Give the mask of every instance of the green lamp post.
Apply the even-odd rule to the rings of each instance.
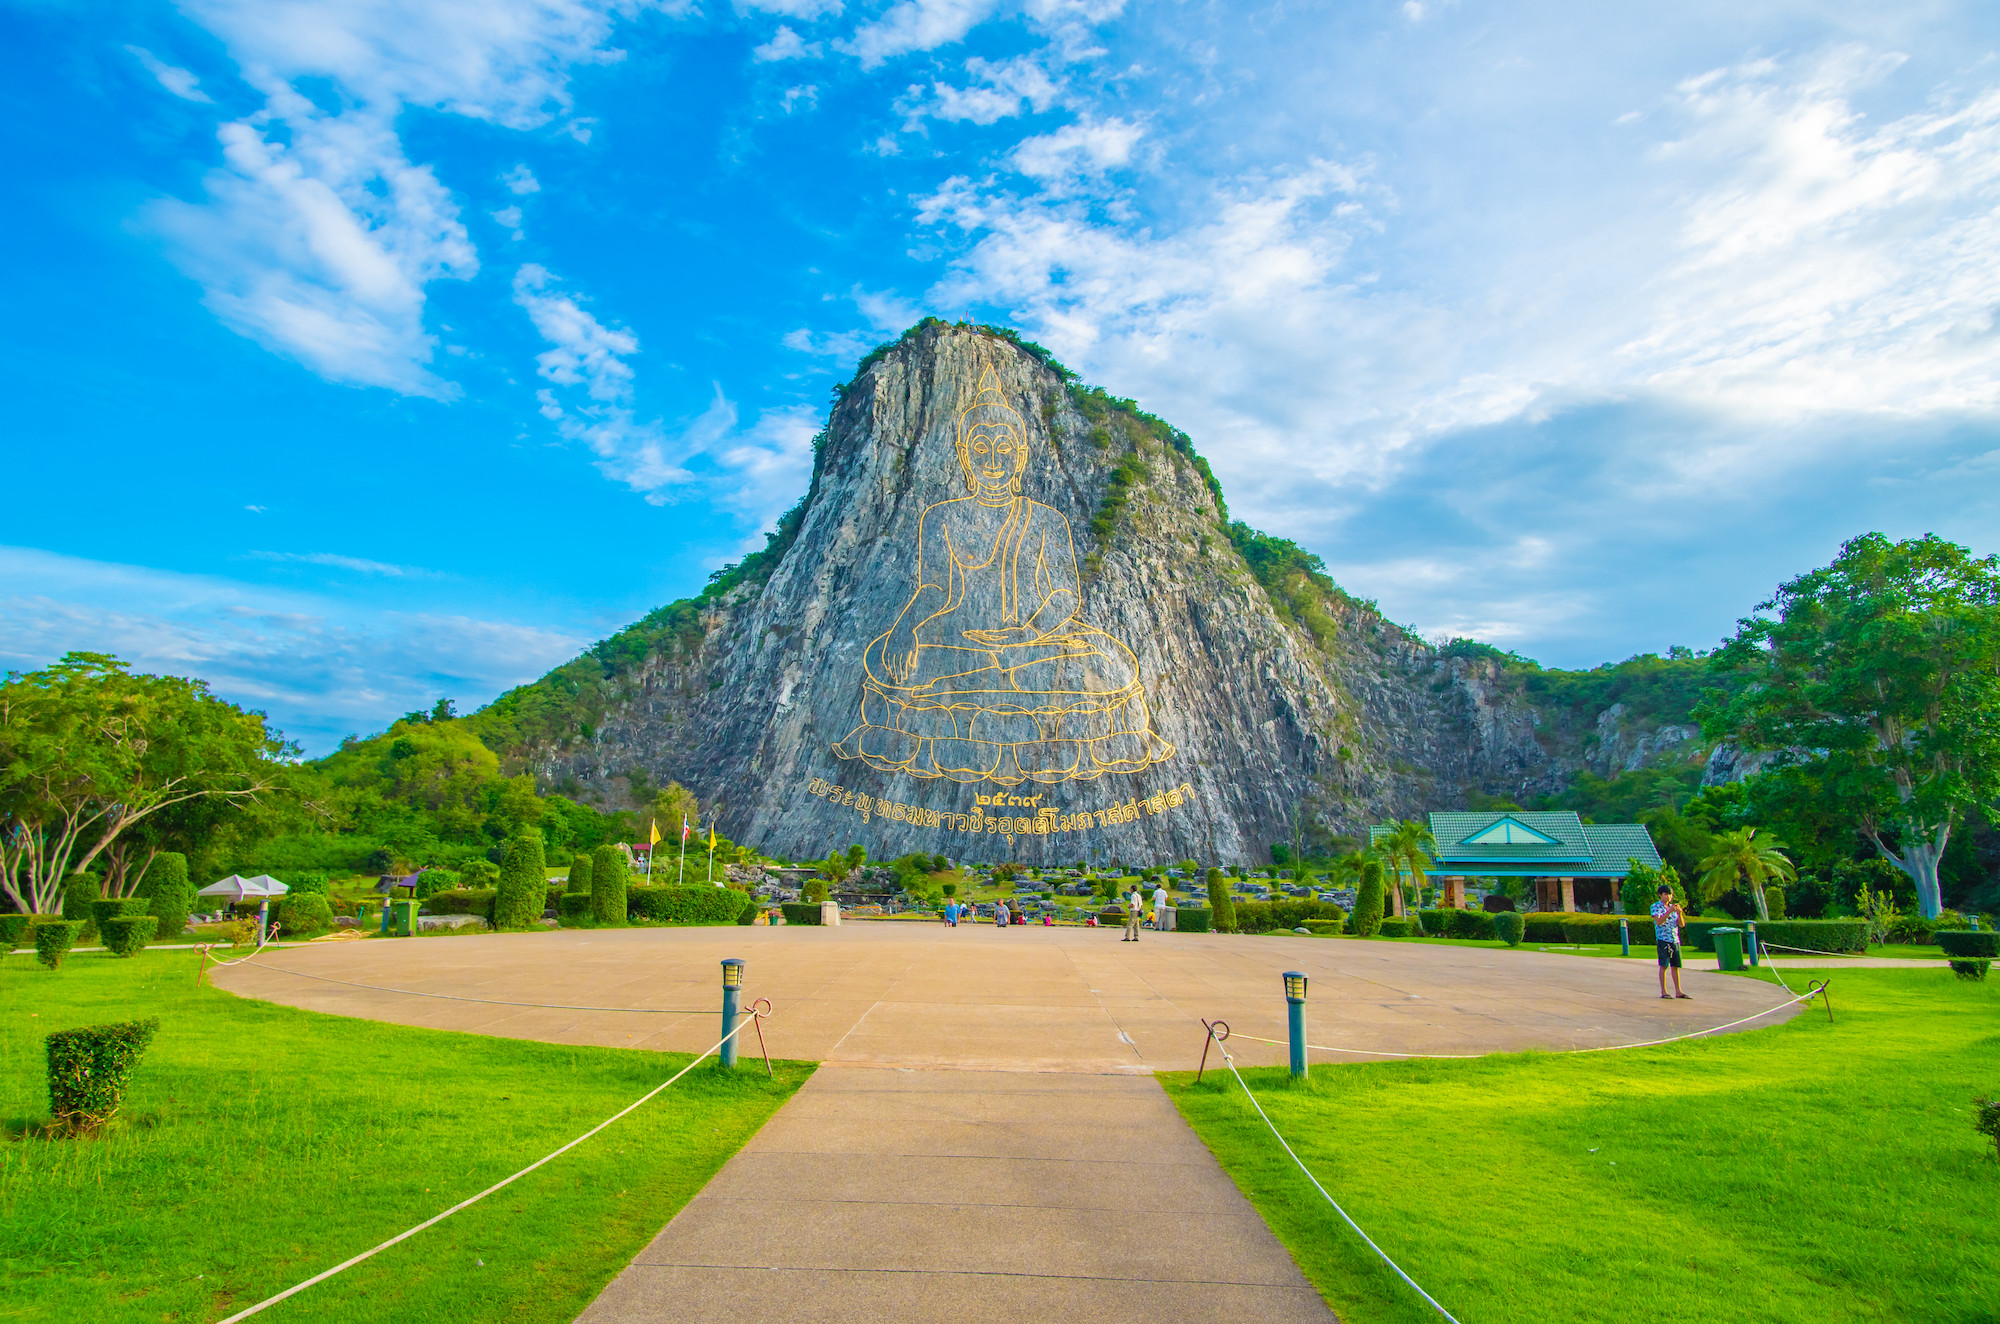
[[[722,1033],[724,1037],[719,1050],[719,1064],[725,1068],[733,1068],[736,1064],[737,1046],[731,1031],[735,1028],[745,963],[741,959],[730,958],[721,961],[723,986],[722,995]]]
[[[1283,974],[1284,987],[1287,1000],[1290,1048],[1290,1071],[1293,1077],[1303,1080],[1307,1074],[1307,1066],[1304,1010],[1308,979],[1304,972],[1290,971]]]

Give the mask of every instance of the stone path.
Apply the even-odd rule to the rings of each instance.
[[[1330,1312],[1150,1076],[1156,1070],[1192,1069],[1204,1043],[1199,1017],[1224,1018],[1241,1034],[1283,1039],[1282,970],[1308,972],[1311,1041],[1331,1046],[1448,1053],[1597,1046],[1663,1037],[1745,1017],[1778,1001],[1769,985],[1691,969],[1684,975],[1695,1002],[1660,1002],[1651,965],[1540,953],[1280,937],[1156,934],[1127,945],[1113,931],[863,923],[830,928],[653,929],[433,938],[287,949],[214,974],[223,988],[335,1013],[514,1037],[698,1052],[717,1037],[720,958],[747,960],[746,994],[772,1000],[771,1052],[826,1064],[606,1290],[579,1324],[680,1324],[705,1321],[995,1321],[1330,1321]],[[414,997],[351,987],[358,983],[507,1001],[671,1009],[671,1014],[539,1009]],[[1232,1046],[1245,1064],[1278,1064],[1284,1050],[1239,1038]]]

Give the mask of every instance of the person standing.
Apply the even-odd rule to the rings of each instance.
[[[1134,942],[1139,941],[1139,936],[1143,905],[1143,897],[1136,882],[1127,898],[1126,937],[1122,940]]]
[[[1691,999],[1681,988],[1682,955],[1681,950],[1681,927],[1684,922],[1683,910],[1675,901],[1671,886],[1661,885],[1657,892],[1658,898],[1650,909],[1655,927],[1660,994],[1661,999]],[[1673,994],[1667,992],[1668,970],[1672,970]]]
[[[1156,932],[1165,931],[1171,927],[1169,923],[1170,914],[1169,894],[1163,882],[1157,885],[1152,897],[1154,917],[1154,925]]]

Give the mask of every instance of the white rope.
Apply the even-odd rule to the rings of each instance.
[[[1567,1053],[1593,1053],[1662,1045],[1718,1033],[1770,1015],[1819,995],[1816,990],[1795,996],[1770,1008],[1732,1022],[1662,1039],[1617,1045],[1561,1050]],[[1404,1059],[1443,1060],[1471,1060],[1492,1054],[1420,1054],[1358,1049],[1307,1044],[1308,1049],[1325,1052]],[[1230,1037],[1283,1046],[1289,1042],[1234,1032]]]
[[[1383,1251],[1328,1192],[1297,1155],[1269,1118],[1237,1070],[1231,1054],[1210,1027],[1210,1038],[1222,1049],[1224,1061],[1256,1111],[1287,1154],[1337,1213],[1385,1263],[1445,1319],[1452,1324],[1458,1324],[1457,1320]]]
[[[551,1153],[473,1196],[419,1224],[353,1257],[225,1319],[219,1324],[237,1324],[294,1295],[374,1256],[484,1199],[585,1141],[646,1103],[682,1077],[709,1054],[717,1051],[748,1023],[760,1019],[762,1014],[752,1011],[741,1020],[711,1048],[698,1055],[672,1077],[614,1115]]]
[[[1829,956],[1855,957],[1866,953],[1838,952],[1829,952],[1816,949],[1806,949],[1763,941],[1760,937],[1760,946],[1767,950],[1774,948],[1786,951]]]
[[[546,1004],[488,999],[431,992],[390,988],[312,974],[280,967],[260,966],[260,970],[280,973],[368,990],[411,996],[493,1005],[527,1008],[573,1010],[597,1012],[622,1012],[685,1015],[708,1014],[713,1008],[699,1010],[584,1006],[565,1004]]]

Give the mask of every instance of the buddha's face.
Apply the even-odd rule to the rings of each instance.
[[[983,489],[1000,489],[1011,487],[1024,468],[1028,457],[1028,447],[1017,424],[1012,419],[1003,418],[979,422],[966,429],[961,438],[959,449],[961,463],[971,480]]]

